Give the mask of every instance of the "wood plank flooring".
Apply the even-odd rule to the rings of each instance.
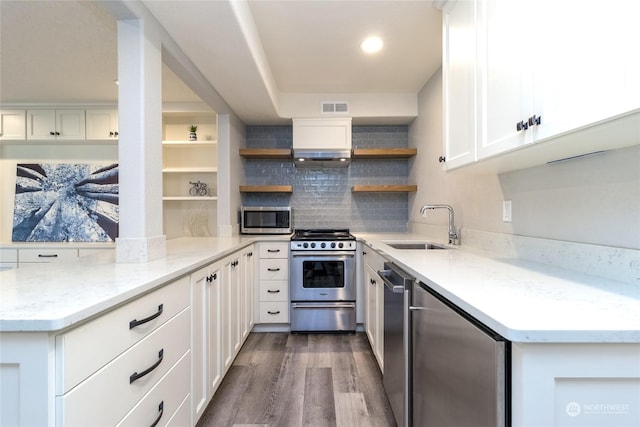
[[[251,333],[201,419],[196,427],[253,426],[340,426],[392,427],[396,425],[390,406],[383,388],[381,374],[364,333],[348,334],[319,334]]]

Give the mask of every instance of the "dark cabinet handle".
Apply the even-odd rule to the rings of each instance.
[[[365,255],[368,253],[365,251],[363,251],[362,254]]]
[[[116,135],[114,136],[118,136],[119,134],[120,133],[116,131],[114,134]]]
[[[267,249],[267,252],[272,253],[276,253],[280,252],[280,249]]]
[[[371,285],[375,285],[376,284],[376,280],[372,279],[370,279],[370,283]]]
[[[51,131],[50,132],[50,136],[55,136],[55,132]]]
[[[114,132],[109,132],[109,136],[114,136]]]
[[[541,123],[541,116],[538,116],[534,115],[528,118],[528,124],[529,126],[540,125]]]
[[[238,266],[239,262],[240,261],[236,260],[232,262],[231,265],[233,267],[234,267]]]
[[[438,161],[440,163],[442,163],[446,161],[446,157],[444,156],[439,156]]]
[[[162,348],[159,352],[158,357],[158,361],[151,366],[145,370],[139,373],[135,372],[134,373],[130,375],[130,384],[143,377],[150,373],[160,365],[163,360],[163,350]]]
[[[521,121],[516,124],[516,128],[518,132],[520,131],[527,130],[529,126],[528,122],[522,121]]]
[[[41,258],[56,258],[59,256],[56,254],[38,254],[38,257]]]
[[[140,325],[148,322],[160,316],[163,312],[163,304],[158,305],[158,311],[154,314],[146,318],[139,320],[134,319],[130,321],[129,328],[132,329]]]
[[[57,136],[60,136],[60,132],[55,132],[56,137]]]
[[[267,292],[272,294],[276,294],[280,292],[279,288],[278,290],[267,290]]]
[[[280,271],[280,268],[267,268],[267,270],[271,272],[275,272]]]
[[[164,403],[165,402],[161,401],[158,407],[159,414],[158,416],[150,426],[150,427],[154,427],[158,424],[161,419],[163,415],[164,407]]]
[[[213,273],[206,278],[206,282],[209,283],[210,283],[217,279],[217,273]]]
[[[252,257],[253,255],[252,251],[251,253],[250,251],[247,255],[248,257]]]
[[[274,312],[270,311],[267,311],[267,313],[271,315],[275,315],[280,314],[280,311],[279,310]]]

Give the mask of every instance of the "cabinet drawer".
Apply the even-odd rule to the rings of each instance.
[[[56,337],[56,395],[63,394],[106,364],[189,305],[189,277],[187,276],[176,281],[104,315]],[[130,328],[132,320],[143,321],[150,318],[150,321]]]
[[[261,323],[289,323],[289,302],[260,302],[260,314],[259,318]]]
[[[164,425],[180,407],[185,398],[189,396],[190,386],[190,357],[191,353],[187,352],[151,390],[148,394],[144,396],[116,427],[132,426],[131,427],[152,425],[154,422],[158,425]]]
[[[290,241],[280,242],[259,243],[259,258],[288,258],[288,254]]]
[[[288,280],[288,259],[260,259],[259,262],[259,277],[258,275],[260,281],[267,280]]]
[[[18,253],[16,249],[13,249],[8,248],[4,249],[0,249],[0,263],[17,263],[18,261]]]
[[[262,302],[267,302],[282,301],[289,302],[288,287],[288,281],[260,281],[259,300]]]
[[[56,249],[34,248],[32,249],[20,249],[18,254],[20,263],[28,262],[35,263],[43,263],[61,261],[72,261],[78,258],[78,249]]]
[[[136,403],[158,383],[174,364],[188,352],[190,344],[190,308],[186,308],[175,317],[164,324],[117,358],[66,394],[56,398],[56,412],[57,424],[67,426],[92,426],[98,423],[102,425],[113,425],[123,418]],[[189,382],[188,375],[184,380]]]

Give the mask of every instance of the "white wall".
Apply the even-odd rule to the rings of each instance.
[[[456,225],[468,229],[576,242],[639,249],[640,242],[640,146],[616,150],[552,165],[545,165],[498,175],[466,175],[444,172],[437,158],[443,154],[442,109],[442,76],[439,71],[425,84],[418,97],[418,116],[411,125],[409,133],[410,145],[418,148],[418,154],[411,164],[410,181],[418,184],[418,190],[410,201],[409,223],[447,225],[446,211],[428,211],[426,219],[419,216],[419,207],[426,203],[446,203],[455,207]],[[513,220],[510,224],[502,221],[502,200],[513,200]]]
[[[239,187],[244,177],[244,169],[242,165],[242,160],[238,153],[240,147],[244,147],[246,138],[245,125],[234,114],[218,114],[218,121],[218,236],[228,237],[239,233],[238,214],[241,204],[241,197],[239,191]]]

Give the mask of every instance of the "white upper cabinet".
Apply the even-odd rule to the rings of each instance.
[[[477,49],[476,36],[476,3],[468,1],[462,1],[450,4],[443,14],[444,33],[443,38],[443,78],[445,157],[447,167],[451,168],[469,163],[476,160],[476,139],[477,135],[476,116],[477,73],[476,64]]]
[[[81,109],[77,110],[73,109],[66,110],[27,110],[27,140],[85,140],[85,110]]]
[[[536,4],[532,12],[541,23],[531,45],[535,52],[539,52],[544,56],[533,64],[534,94],[537,114],[542,117],[541,125],[536,128],[535,140],[542,139],[611,118],[640,108],[640,55],[637,50],[640,39],[640,2],[636,0],[616,0],[608,2],[589,0],[573,0],[551,1],[545,0]]]
[[[443,11],[444,41],[443,54],[445,157],[448,170],[475,163],[471,170],[499,172],[538,165],[551,161],[598,151],[640,144],[640,59],[636,45],[640,37],[640,27],[636,22],[640,12],[640,2],[633,0],[616,0],[604,3],[593,0],[532,1],[520,0],[449,1]]]
[[[118,114],[117,109],[86,109],[86,140],[118,140]]]
[[[25,110],[0,110],[0,140],[24,140],[25,138],[26,127]]]
[[[351,118],[327,118],[323,119],[293,119],[293,149],[331,149],[350,150],[352,137]]]
[[[530,48],[531,24],[529,9],[536,6],[524,0],[481,0],[477,2],[478,8],[478,76],[479,80],[478,143],[478,160],[532,142],[532,137],[517,125],[533,115],[532,92],[531,63],[533,52]]]

